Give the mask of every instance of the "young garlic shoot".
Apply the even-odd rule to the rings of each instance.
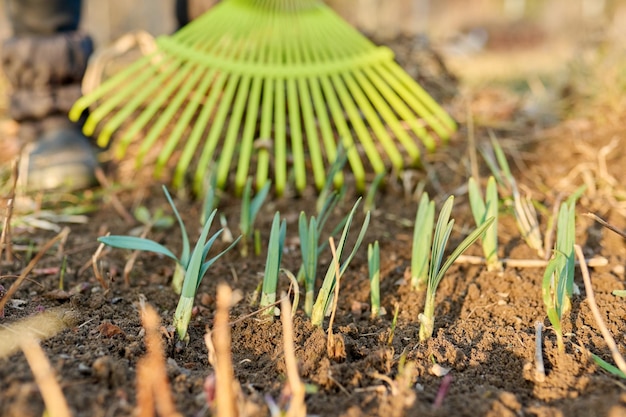
[[[446,201],[441,209],[435,229],[432,245],[424,312],[419,315],[420,327],[419,333],[420,341],[428,340],[432,336],[434,329],[434,321],[435,299],[436,291],[442,279],[449,268],[466,249],[483,235],[483,234],[494,222],[494,218],[488,218],[462,241],[449,256],[442,265],[443,258],[446,246],[454,224],[454,220],[449,219],[453,205],[454,197],[450,196]]]
[[[209,230],[217,211],[215,208],[204,225],[199,238],[193,250],[188,264],[186,268],[182,290],[174,316],[173,323],[180,340],[187,340],[187,331],[191,317],[192,309],[195,296],[202,279],[210,267],[222,256],[236,245],[240,238],[240,236],[234,241],[224,250],[215,256],[206,261],[206,259],[212,246],[223,230],[219,230],[208,239]]]
[[[543,259],[545,256],[545,252],[536,210],[530,197],[522,197],[517,186],[515,179],[512,174],[505,155],[495,136],[490,131],[491,141],[491,149],[482,149],[481,153],[497,182],[510,190],[513,200],[513,210],[517,225],[522,237],[529,247],[537,251],[538,256]]]
[[[429,258],[431,242],[434,224],[435,203],[429,199],[428,194],[424,192],[421,197],[416,216],[413,235],[411,261],[411,288],[418,290],[422,290],[426,287],[428,279]]]
[[[190,250],[188,235],[185,226],[167,189],[163,187],[164,192],[173,210],[180,227],[183,238],[183,248],[179,259],[174,253],[164,246],[150,239],[130,236],[106,236],[97,238],[100,243],[116,248],[155,252],[175,260],[177,266],[174,279],[175,281],[182,278],[180,283],[173,284],[175,291],[180,294],[179,302],[173,320],[179,337],[182,341],[186,336],[196,291],[203,277],[211,265],[227,252],[238,242],[239,238],[223,251],[209,260],[205,260],[213,244],[222,231],[218,231],[208,239],[208,234],[217,210],[213,210],[203,227],[202,231],[193,251]],[[175,276],[180,273],[180,277]]]
[[[176,261],[176,266],[172,282],[172,286],[176,294],[181,293],[187,265],[189,264],[190,258],[190,245],[187,230],[177,209],[166,187],[164,185],[162,188],[177,220],[182,237],[182,247],[179,259],[168,249],[152,240],[141,237],[125,236],[106,236],[97,238],[99,242],[115,248],[155,252],[170,257]]]
[[[338,244],[336,250],[336,258],[341,262],[339,268],[338,275],[336,269],[336,262],[331,262],[329,266],[315,302],[313,308],[311,316],[311,321],[314,326],[321,327],[326,312],[332,301],[332,296],[337,279],[341,279],[361,244],[368,227],[371,213],[367,213],[364,221],[354,246],[351,252],[342,263],[341,260],[355,212],[361,200],[360,198],[354,205],[347,218]]]
[[[239,224],[243,242],[241,249],[242,256],[248,256],[248,246],[253,235],[254,223],[259,212],[269,192],[271,184],[269,181],[258,191],[256,195],[252,199],[252,179],[249,178],[244,188],[242,196],[242,202],[240,224]]]
[[[571,298],[574,286],[574,271],[575,259],[574,254],[575,232],[575,202],[563,203],[559,210],[557,222],[557,234],[554,253],[545,270],[542,285],[542,294],[548,317],[557,336],[557,345],[559,352],[565,352],[562,330],[562,319],[571,309]]]
[[[496,181],[494,177],[490,175],[487,185],[484,200],[478,184],[474,178],[470,177],[468,184],[469,199],[472,213],[477,226],[479,226],[488,218],[494,218],[493,225],[487,230],[482,238],[482,246],[488,271],[502,271],[502,264],[498,258],[498,230],[497,226],[498,212],[498,194]]]
[[[368,264],[370,287],[371,311],[371,317],[374,318],[379,316],[381,311],[380,306],[380,249],[378,239],[372,244],[368,244]]]
[[[286,220],[280,220],[280,213],[276,212],[274,216],[271,228],[265,271],[263,279],[261,298],[259,306],[267,316],[274,316],[274,308],[268,307],[275,303],[276,299],[276,294],[281,263],[286,233]]]
[[[305,213],[301,211],[299,219],[299,229],[300,245],[302,260],[302,266],[301,270],[304,276],[305,298],[304,309],[306,316],[310,316],[313,308],[315,285],[317,270],[319,239],[319,232],[316,218],[312,215],[307,225],[307,217]]]

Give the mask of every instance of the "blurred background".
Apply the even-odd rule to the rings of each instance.
[[[549,33],[561,32],[577,36],[583,30],[593,30],[601,27],[608,30],[612,36],[623,37],[626,30],[626,0],[327,0],[329,4],[348,21],[367,33],[382,37],[391,37],[424,33],[436,39],[455,37],[461,32],[497,24],[525,21],[534,21],[542,31]],[[84,13],[83,26],[95,39],[100,47],[132,30],[143,29],[154,35],[170,33],[176,28],[173,14],[174,0],[84,0]],[[190,15],[196,16],[212,6],[217,0],[190,0]],[[5,18],[4,10],[0,7],[0,37],[10,36],[10,28]]]

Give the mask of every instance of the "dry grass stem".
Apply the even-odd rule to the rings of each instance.
[[[505,265],[514,268],[545,268],[549,261],[541,259],[515,259],[505,258],[499,260]],[[484,265],[486,262],[484,258],[479,256],[466,255],[462,255],[455,261],[458,263],[473,265]],[[600,267],[608,265],[608,259],[603,257],[598,256],[593,258],[584,259],[588,266],[593,267]]]
[[[306,406],[304,401],[305,397],[305,389],[304,385],[300,379],[298,369],[295,353],[293,325],[290,302],[288,298],[285,294],[281,299],[281,309],[283,337],[283,345],[288,383],[291,394],[291,401],[285,417],[306,417]]]
[[[135,223],[134,217],[126,210],[121,202],[115,193],[111,191],[108,196],[114,209],[123,220],[127,224],[131,225]],[[97,180],[104,190],[111,190],[112,188],[110,183],[101,167],[97,167],[94,173]]]
[[[237,408],[237,403],[234,386],[235,382],[234,377],[234,372],[232,364],[231,341],[231,333],[229,321],[229,311],[231,306],[232,292],[229,286],[225,284],[220,284],[217,288],[217,310],[215,314],[214,325],[212,333],[212,340],[215,350],[216,397],[216,417],[235,417],[238,415]]]
[[[12,263],[13,261],[12,233],[11,232],[11,222],[14,206],[17,182],[19,172],[19,161],[15,160],[12,163],[12,182],[8,197],[7,198],[5,218],[4,217],[2,232],[0,235],[0,258],[1,258],[3,250],[6,250],[6,258],[7,263]]]
[[[94,275],[104,290],[108,290],[109,288],[108,284],[102,275],[101,270],[98,265],[98,260],[102,257],[102,253],[106,246],[104,243],[101,243],[96,250],[91,259],[92,268],[93,268]],[[111,235],[108,232],[106,236]]]
[[[625,239],[626,239],[626,232],[623,231],[617,228],[595,214],[590,212],[584,214],[585,216],[590,218],[594,220],[604,227],[612,231],[620,236]]]
[[[544,382],[546,377],[543,357],[542,346],[542,337],[543,323],[538,320],[535,324],[535,335],[536,339],[535,350],[535,373],[534,378],[536,382]]]
[[[327,344],[327,354],[332,358],[345,358],[346,354],[343,339],[340,335],[335,336],[332,330],[339,297],[340,281],[341,277],[340,272],[340,264],[337,256],[335,243],[333,238],[329,237],[329,244],[335,266],[335,273],[336,281],[334,290],[333,303],[329,322]]]
[[[168,382],[162,341],[160,331],[160,318],[152,306],[142,304],[141,317],[143,326],[146,332],[145,341],[147,353],[137,364],[137,400],[138,416],[143,417],[153,417],[155,414],[162,417],[183,417],[176,410]]]
[[[583,278],[589,306],[596,322],[610,351],[614,361],[618,368],[624,373],[626,373],[626,362],[620,352],[614,339],[605,324],[596,302],[590,277],[581,247],[579,245],[575,245],[575,251],[580,263],[580,267]]]
[[[36,339],[31,336],[21,337],[20,346],[34,375],[37,384],[45,404],[47,414],[51,417],[71,417],[71,413],[63,393],[55,376],[52,368],[43,350]]]
[[[130,286],[130,274],[133,268],[137,258],[141,251],[135,249],[127,261],[124,267],[123,274],[123,278],[126,286]],[[150,224],[145,225],[139,237],[142,238],[146,238],[153,226],[153,223],[148,223]]]
[[[3,311],[7,303],[19,288],[21,284],[27,276],[34,268],[41,259],[54,244],[64,239],[70,233],[70,229],[66,226],[61,232],[47,242],[23,270],[19,277],[14,282],[7,291],[5,295],[0,300],[0,311]]]

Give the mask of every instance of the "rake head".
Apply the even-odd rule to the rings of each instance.
[[[157,38],[157,51],[138,60],[77,101],[69,116],[76,121],[87,108],[94,106],[84,126],[84,133],[91,136],[99,125],[98,145],[107,146],[114,132],[124,126],[115,141],[115,154],[120,158],[140,132],[147,131],[139,148],[138,161],[155,145],[167,126],[168,133],[157,158],[155,172],[158,176],[177,148],[181,151],[173,177],[174,186],[182,185],[194,155],[200,151],[194,176],[194,189],[201,186],[211,164],[216,164],[217,186],[226,186],[231,168],[235,168],[234,184],[237,192],[243,190],[253,164],[256,168],[256,184],[259,188],[267,181],[271,170],[277,193],[282,193],[287,183],[289,162],[292,166],[296,190],[305,189],[308,168],[318,189],[324,185],[326,168],[336,159],[338,141],[342,141],[357,187],[365,189],[366,162],[376,173],[384,172],[389,164],[399,171],[407,164],[418,164],[420,159],[419,139],[427,150],[434,150],[438,141],[445,141],[456,128],[454,121],[423,89],[396,64],[391,49],[376,46],[345,22],[320,0],[225,0],[173,35]]]

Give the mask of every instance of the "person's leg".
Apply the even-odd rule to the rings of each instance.
[[[2,47],[2,66],[12,88],[9,109],[10,116],[20,124],[19,136],[21,141],[28,144],[23,156],[21,176],[26,176],[28,189],[46,189],[59,188],[74,189],[86,187],[93,183],[93,172],[97,164],[94,152],[88,139],[81,134],[79,128],[67,119],[67,114],[72,105],[81,95],[80,84],[86,68],[88,59],[93,50],[92,41],[87,35],[77,31],[81,10],[81,0],[4,0],[13,31],[13,36],[5,41]]]

